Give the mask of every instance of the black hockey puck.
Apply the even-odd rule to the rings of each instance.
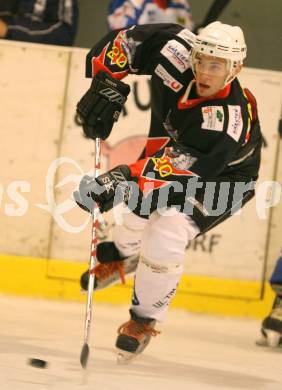
[[[28,365],[29,364],[34,367],[39,368],[47,368],[47,361],[39,359],[34,358],[30,358],[28,361]]]

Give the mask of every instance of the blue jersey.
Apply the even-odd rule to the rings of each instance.
[[[191,30],[193,29],[194,25],[192,20],[191,9],[187,1],[185,0],[170,0],[166,1],[162,0],[111,0],[109,8],[108,21],[109,29],[111,30],[123,28],[132,25],[159,23],[175,23],[183,26]]]
[[[77,28],[78,14],[78,9],[77,0],[0,0],[0,17],[8,26],[8,31],[5,38],[13,40],[30,42],[70,46],[73,44]]]
[[[270,279],[270,284],[273,285],[280,285],[281,293],[282,295],[282,252],[281,250],[281,255],[277,261],[276,265]]]

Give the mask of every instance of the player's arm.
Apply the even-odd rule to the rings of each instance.
[[[174,182],[183,190],[187,185],[189,179],[197,177],[197,175],[190,170],[186,169],[179,169],[174,166],[171,158],[162,151],[158,156],[147,158],[130,165],[120,165],[101,175],[96,179],[86,176],[80,182],[79,190],[74,193],[74,198],[78,205],[83,209],[91,213],[94,208],[94,203],[97,203],[101,212],[108,211],[123,201],[137,205],[141,203],[144,196],[146,197],[149,191],[153,193],[154,198],[159,197],[161,191],[166,187]],[[168,191],[167,203],[171,204],[175,195],[174,191]]]
[[[18,8],[25,10],[28,6],[34,11],[30,12],[23,12],[10,19],[5,37],[7,39],[29,42],[69,46],[73,44],[77,28],[78,12],[77,4],[76,0],[65,1],[59,2],[57,6],[55,4],[48,7],[51,2],[47,1],[42,12],[36,11],[36,1],[32,0],[27,1],[19,1]]]
[[[109,136],[115,121],[118,119],[130,91],[129,86],[121,80],[130,73],[135,74],[152,74],[159,63],[164,62],[169,67],[173,66],[166,56],[169,55],[174,56],[173,48],[176,50],[182,50],[181,56],[186,57],[187,67],[189,66],[189,53],[194,35],[180,26],[169,24],[134,26],[128,29],[110,32],[93,48],[87,56],[86,63],[86,76],[94,79],[89,89],[78,103],[77,108],[77,112],[80,118],[85,136],[92,139],[99,138],[105,139]],[[167,42],[172,42],[171,53],[166,45],[171,45]]]
[[[183,51],[189,52],[193,43],[194,34],[180,26],[172,24],[154,24],[150,25],[144,25],[134,26],[128,29],[116,30],[109,33],[99,42],[96,44],[88,54],[86,60],[86,77],[93,77],[101,71],[106,71],[113,77],[117,79],[122,79],[129,74],[144,74],[151,75],[157,64],[161,61],[164,56],[161,51],[165,44],[169,41],[178,41],[182,46]]]

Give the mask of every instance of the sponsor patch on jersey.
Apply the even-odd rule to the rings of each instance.
[[[219,131],[223,131],[224,121],[224,111],[222,106],[205,106],[207,107],[202,107],[202,110],[203,120],[201,128],[207,130]]]
[[[178,36],[184,40],[186,42],[192,47],[194,46],[195,40],[196,37],[194,33],[193,33],[189,30],[187,28],[182,30],[176,35]]]
[[[238,105],[228,105],[229,117],[229,121],[227,130],[227,134],[231,137],[236,141],[238,142],[239,139],[243,129],[243,123],[241,111],[241,107]]]
[[[157,64],[159,65],[155,68],[155,72],[163,81],[164,85],[168,86],[171,89],[175,92],[177,92],[184,86],[171,76],[161,64]]]
[[[190,65],[190,61],[189,60],[190,54],[188,50],[179,42],[175,40],[171,40],[167,42],[167,44],[161,49],[161,54],[167,58],[171,63],[174,66],[182,73],[188,69]]]

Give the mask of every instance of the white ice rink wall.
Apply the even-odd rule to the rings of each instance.
[[[1,257],[0,292],[64,299],[85,300],[80,295],[78,283],[80,273],[86,269],[89,256],[90,228],[89,217],[76,207],[71,196],[82,174],[89,172],[93,169],[93,142],[82,137],[82,132],[75,120],[75,104],[91,82],[84,78],[85,56],[88,50],[5,42],[0,42],[1,103],[0,110],[1,141],[0,220],[0,249]],[[262,316],[269,308],[273,296],[266,281],[278,256],[281,247],[282,225],[282,205],[279,194],[282,178],[282,150],[278,130],[282,101],[282,72],[252,69],[244,69],[240,78],[242,85],[248,87],[257,98],[262,129],[266,143],[262,153],[262,164],[257,197],[249,203],[241,213],[190,244],[185,261],[185,271],[174,305],[192,310],[216,312],[224,314]],[[121,163],[133,162],[142,150],[148,129],[150,96],[148,77],[127,77],[132,89],[124,113],[110,137],[103,145],[102,165],[105,170]],[[125,286],[119,285],[95,294],[96,300],[117,303],[130,302],[130,282]],[[109,239],[114,222],[113,215],[107,215],[108,226],[106,232],[99,232],[100,239]],[[278,181],[274,191],[265,182]],[[272,200],[276,207],[269,208]]]

